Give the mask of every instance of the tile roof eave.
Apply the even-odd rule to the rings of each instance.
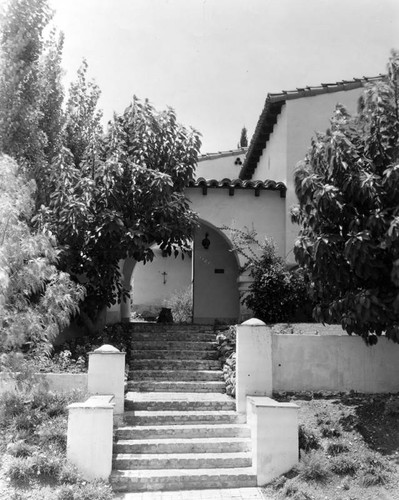
[[[221,151],[214,153],[201,154],[198,158],[198,162],[204,161],[206,160],[225,157],[234,156],[238,156],[244,154],[246,154],[248,148],[247,147],[244,147],[233,150],[225,151]]]
[[[386,75],[380,75],[376,77],[355,78],[352,80],[333,83],[325,83],[315,87],[305,87],[290,91],[283,91],[279,93],[268,93],[264,107],[257,123],[255,130],[248,148],[247,154],[239,174],[239,178],[245,180],[251,179],[258,163],[260,157],[272,133],[278,117],[284,104],[289,100],[320,95],[322,94],[339,92],[361,88],[367,83],[382,79]]]
[[[202,177],[197,179],[190,181],[187,187],[190,188],[202,187],[219,188],[229,188],[248,189],[252,189],[277,190],[285,194],[286,189],[286,185],[282,182],[278,182],[271,180],[254,180],[232,179],[225,178],[221,180],[211,179],[206,179]]]

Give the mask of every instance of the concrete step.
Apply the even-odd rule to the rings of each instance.
[[[220,370],[133,370],[129,372],[129,381],[150,380],[150,381],[157,380],[180,381],[223,381],[223,372]]]
[[[171,469],[154,470],[154,469],[124,471],[118,470],[114,470],[111,475],[110,480],[114,491],[122,492],[125,491],[173,491],[189,489],[224,488],[233,488],[252,487],[256,486],[256,476],[252,467],[244,467],[242,468],[194,469],[183,469],[179,470]]]
[[[214,332],[214,325],[198,324],[180,324],[176,323],[170,324],[165,323],[145,322],[131,322],[124,325],[126,329],[130,331],[133,334],[139,332],[148,332],[155,335],[166,332],[181,332],[189,334],[192,333],[199,333],[203,332],[210,333]],[[227,329],[229,327],[227,325],[223,328]]]
[[[133,332],[130,337],[133,346],[136,341],[169,341],[192,342],[215,342],[216,338],[216,333],[210,332],[190,332],[178,331],[152,332],[149,331],[145,332]]]
[[[210,424],[209,427],[219,424],[240,424],[245,423],[245,415],[241,415],[232,410],[210,411],[198,410],[186,411],[182,412],[177,410],[157,411],[145,411],[128,411],[124,413],[124,420],[127,425],[142,426],[146,426],[153,425],[160,426],[177,424],[182,425],[205,424]]]
[[[251,440],[248,438],[235,437],[237,438],[180,438],[146,439],[118,440],[114,445],[114,453],[117,454],[121,453],[136,454],[144,453],[153,454],[184,453],[200,453],[247,452],[251,450]]]
[[[247,452],[223,453],[218,453],[178,453],[156,454],[120,454],[114,455],[113,462],[113,468],[121,470],[138,469],[201,469],[241,467],[251,467],[252,463],[252,458],[251,453]]]
[[[155,339],[153,340],[141,340],[133,341],[131,344],[133,350],[172,350],[177,351],[181,350],[190,351],[203,351],[208,350],[215,351],[217,344],[216,342],[206,341],[207,342],[199,341],[185,341],[165,340]]]
[[[127,392],[125,396],[125,411],[141,411],[145,410],[162,411],[175,410],[180,411],[203,410],[213,411],[224,410],[235,410],[235,400],[226,394],[170,392],[169,393],[161,392],[144,393],[138,392]]]
[[[216,370],[221,369],[221,364],[219,360],[177,360],[155,359],[135,359],[130,362],[130,369],[133,370],[200,370]]]
[[[191,350],[137,350],[135,349],[131,351],[131,358],[135,360],[139,360],[150,359],[152,360],[157,359],[180,360],[218,360],[218,352],[213,350],[212,351],[196,350],[197,351]]]
[[[185,425],[154,425],[132,426],[120,427],[115,431],[116,438],[125,440],[130,439],[134,439],[169,438],[173,437],[178,438],[193,438],[206,437],[213,438],[217,437],[221,438],[234,437],[250,437],[250,430],[248,426],[244,424],[221,424],[207,423],[209,424]]]
[[[129,391],[150,392],[211,392],[222,393],[226,392],[226,385],[224,381],[129,381],[127,385]]]

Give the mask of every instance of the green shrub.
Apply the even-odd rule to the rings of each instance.
[[[73,356],[71,352],[68,348],[63,349],[57,348],[55,351],[49,354],[40,356],[34,355],[29,355],[26,360],[31,370],[35,372],[54,373],[61,373],[65,372],[70,373],[81,373],[87,371],[88,359],[87,355]]]
[[[266,323],[274,323],[294,321],[298,320],[305,321],[312,321],[312,307],[307,292],[304,275],[301,270],[287,270],[283,259],[277,255],[275,245],[272,239],[266,238],[262,244],[257,240],[256,233],[230,229],[236,250],[247,259],[251,277],[253,278],[248,294],[243,299],[243,303],[253,311],[254,316]],[[254,248],[258,249],[257,253]]]
[[[360,484],[365,487],[377,486],[378,485],[383,485],[387,483],[389,479],[389,474],[381,469],[374,469],[370,468],[361,475],[360,480]]]
[[[289,498],[292,500],[312,500],[312,496],[308,493],[308,489],[306,485],[303,484],[295,478],[286,481],[280,493],[279,498]]]
[[[25,482],[29,480],[29,472],[30,470],[27,457],[16,457],[10,456],[4,461],[3,468],[5,476],[12,481],[18,481]]]
[[[331,460],[330,465],[332,472],[340,476],[349,475],[351,476],[355,474],[359,468],[360,465],[358,461],[355,457],[346,454],[342,454],[344,455],[340,455],[334,456]]]
[[[217,348],[219,352],[219,356],[223,364],[236,350],[236,325],[231,325],[228,329],[218,332],[216,336],[216,342],[218,343]]]
[[[36,430],[39,440],[40,445],[47,446],[54,444],[62,451],[66,451],[67,420],[64,415],[60,415],[53,418],[47,421],[42,423]]]
[[[15,457],[26,457],[31,456],[34,451],[35,451],[36,447],[28,444],[23,440],[21,439],[15,442],[7,444],[7,453]]]
[[[80,483],[82,479],[78,472],[76,467],[66,461],[64,461],[59,471],[57,479],[60,484],[75,484]]]
[[[362,455],[362,462],[363,462],[361,466],[362,472],[360,476],[359,481],[362,486],[367,487],[386,484],[389,480],[391,474],[393,470],[391,466],[388,461],[379,455],[378,453],[369,452]]]
[[[128,323],[116,323],[111,325],[106,325],[103,330],[95,335],[89,336],[81,336],[63,343],[63,344],[55,346],[53,354],[48,364],[43,364],[41,371],[47,372],[51,371],[60,372],[67,371],[78,372],[86,371],[88,366],[88,353],[105,344],[111,344],[122,352],[126,352],[126,362],[128,363],[130,359],[131,347],[131,331]],[[60,364],[58,362],[59,356],[63,357],[64,362]]]
[[[308,452],[311,450],[315,450],[319,449],[321,445],[319,437],[311,430],[302,424],[300,424],[298,429],[299,439],[299,449]]]
[[[326,481],[330,475],[330,471],[328,462],[324,454],[320,451],[312,451],[303,454],[297,468],[299,478],[305,481],[313,481],[322,483]]]
[[[101,482],[94,482],[90,483],[75,485],[63,485],[58,489],[57,493],[56,500],[112,500],[114,496],[112,490],[110,486]]]
[[[223,374],[226,385],[226,393],[235,398],[236,384],[236,327],[232,324],[228,329],[221,331],[220,330],[216,336],[217,346],[219,353],[219,358],[223,367]]]
[[[174,293],[166,302],[166,307],[170,308],[172,313],[173,319],[175,323],[192,323],[193,305],[192,290],[191,286],[188,287],[174,292]]]
[[[350,451],[347,445],[341,441],[334,441],[329,443],[328,443],[327,447],[326,452],[329,455],[335,456],[342,453]]]
[[[10,457],[5,464],[5,474],[13,481],[18,481],[27,482],[38,479],[51,478],[53,479],[58,477],[62,467],[62,457],[50,454],[40,453],[36,450],[31,456],[25,457]]]
[[[329,423],[321,426],[320,431],[323,437],[330,438],[336,438],[341,436],[342,435],[342,431],[340,425],[336,423]]]
[[[19,394],[15,392],[4,392],[0,397],[0,428],[6,428],[12,422],[14,418],[20,414],[25,411],[25,403],[23,398],[21,398]]]
[[[225,363],[223,367],[223,376],[225,381],[226,387],[226,393],[234,398],[236,394],[236,354],[237,353],[233,352],[230,357],[226,359]]]

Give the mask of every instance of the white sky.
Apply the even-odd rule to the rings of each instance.
[[[384,72],[391,48],[399,48],[399,0],[49,0],[57,12],[53,23],[65,33],[64,64],[66,84],[73,79],[83,57],[87,59],[90,73],[102,90],[101,105],[107,122],[114,111],[121,112],[129,103],[134,93],[141,98],[149,98],[156,108],[174,107],[181,123],[195,127],[203,134],[202,153],[234,149],[239,139],[242,126],[246,126],[251,137],[268,92],[364,76],[373,76]]]

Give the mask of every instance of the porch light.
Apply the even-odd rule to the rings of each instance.
[[[206,251],[208,249],[210,245],[210,241],[208,237],[210,235],[207,233],[206,232],[205,237],[202,241],[202,245]]]

